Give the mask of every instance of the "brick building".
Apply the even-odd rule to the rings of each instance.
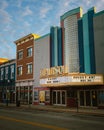
[[[34,73],[33,75],[34,65],[34,39],[40,37],[36,34],[30,34],[26,36],[19,39],[15,41],[15,43],[17,47],[17,51],[16,55],[17,53],[16,60],[16,100],[21,100],[21,103],[26,104],[28,104],[32,102],[32,95],[34,80]]]

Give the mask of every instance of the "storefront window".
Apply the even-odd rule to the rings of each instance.
[[[50,101],[50,91],[45,91],[45,101],[48,102]]]
[[[97,106],[97,91],[92,91],[92,106]]]
[[[80,91],[80,106],[84,106],[84,91]]]
[[[65,97],[65,91],[62,91],[62,104],[65,104],[65,99],[66,95]]]
[[[100,104],[104,105],[104,90],[100,91],[99,92],[99,104]]]
[[[86,106],[91,106],[91,100],[90,91],[85,91],[86,102]]]
[[[39,96],[38,91],[39,90],[36,91],[35,89],[34,94],[34,101],[38,101]]]
[[[58,91],[57,94],[57,104],[60,104],[61,103],[60,99],[61,101],[60,95],[60,91]]]
[[[30,86],[29,89],[29,104],[32,104],[32,86]]]
[[[44,103],[45,101],[45,91],[39,91],[39,101],[40,103]]]
[[[53,104],[56,104],[56,91],[53,91]]]

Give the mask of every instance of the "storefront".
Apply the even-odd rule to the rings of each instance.
[[[33,98],[33,81],[28,81],[24,82],[20,81],[22,82],[17,82],[16,85],[16,101],[18,101],[18,99],[21,103],[22,104],[32,104],[33,100],[32,102]]]
[[[47,88],[50,94],[49,103],[49,104],[54,105],[67,106],[72,107],[76,107],[78,102],[78,106],[81,107],[103,107],[104,105],[104,84],[103,75],[97,74],[91,74],[71,73],[71,74],[66,71],[63,69],[59,67],[59,69],[57,66],[57,68],[49,70],[48,69],[43,71],[41,72],[43,72],[40,78],[40,85],[42,86],[41,89],[43,88]],[[55,75],[55,71],[57,72]],[[45,94],[44,94],[43,95],[47,95]],[[61,69],[61,73],[60,71]],[[52,74],[53,72],[53,76]],[[45,97],[47,96],[43,96]],[[45,98],[44,99],[45,102]]]
[[[50,97],[50,89],[48,88],[43,87],[45,88],[41,87],[43,88],[39,87],[35,88],[37,87],[35,87],[34,90],[34,95],[33,93],[34,97],[33,95],[34,99],[33,98],[34,105],[40,105],[38,104],[43,105],[50,105],[50,100],[51,102]]]

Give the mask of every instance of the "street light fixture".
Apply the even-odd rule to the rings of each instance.
[[[10,98],[10,93],[8,87],[10,85],[8,85],[7,84],[6,93],[6,106],[8,106],[8,101]],[[7,80],[7,83],[9,84],[10,82],[10,80]]]

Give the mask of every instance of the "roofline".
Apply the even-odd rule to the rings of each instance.
[[[75,14],[80,12],[82,17],[82,8],[80,7],[77,8],[73,9],[65,13],[61,16],[60,17],[61,20],[63,20],[67,17]]]
[[[98,11],[95,15],[94,13],[94,17],[104,14],[104,10],[99,12]]]
[[[46,34],[40,37],[35,39],[35,41],[37,41],[50,35],[50,33]]]
[[[35,39],[41,36],[37,35],[39,34],[35,34],[31,33],[27,35],[13,42],[16,44],[19,42],[24,40],[29,37],[33,37]]]
[[[0,66],[13,62],[17,61],[15,60],[17,59],[13,59],[9,60],[0,64]]]

